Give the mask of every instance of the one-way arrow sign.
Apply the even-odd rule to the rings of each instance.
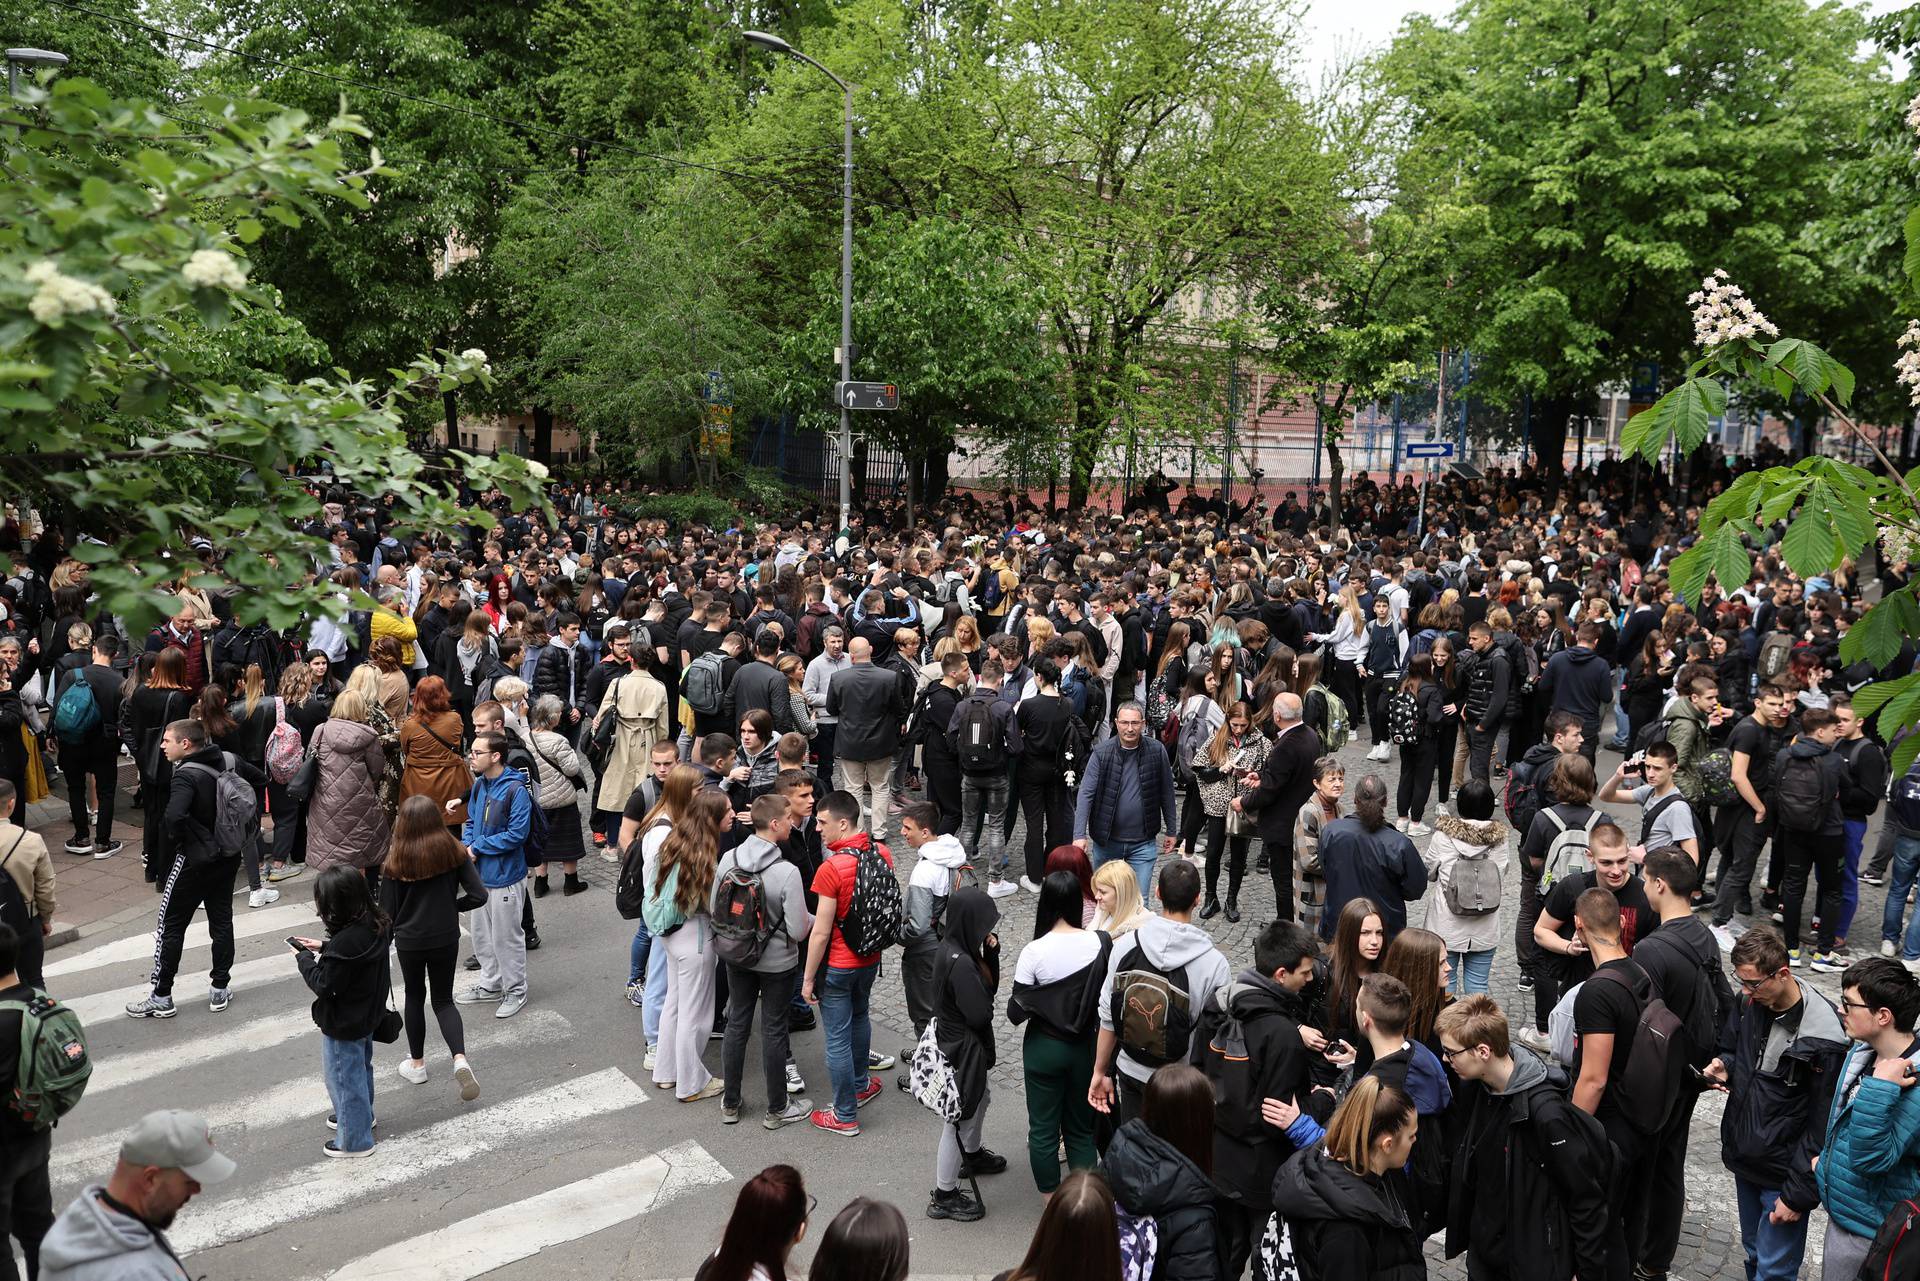
[[[1409,441],[1403,443],[1403,455],[1408,461],[1421,460],[1448,460],[1455,456],[1456,442],[1448,441]]]

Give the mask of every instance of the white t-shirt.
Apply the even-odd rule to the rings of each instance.
[[[1023,947],[1016,962],[1015,981],[1026,984],[1043,985],[1067,977],[1090,966],[1099,955],[1100,939],[1094,931],[1082,929],[1070,931],[1051,931]]]

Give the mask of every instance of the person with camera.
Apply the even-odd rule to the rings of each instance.
[[[1647,851],[1672,846],[1680,847],[1700,865],[1701,851],[1692,808],[1677,786],[1678,752],[1669,742],[1651,744],[1642,752],[1621,762],[1600,791],[1598,800],[1615,804],[1629,799],[1644,811],[1639,843],[1629,851],[1634,863],[1644,862]],[[1622,796],[1621,785],[1630,784],[1630,790]]]

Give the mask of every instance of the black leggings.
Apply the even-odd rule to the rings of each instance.
[[[1185,801],[1181,816],[1180,846],[1188,856],[1193,855],[1206,821],[1197,778],[1190,776],[1183,788]]]
[[[429,983],[431,987],[431,1004],[443,1038],[452,1054],[464,1055],[464,1029],[452,992],[455,967],[460,946],[456,942],[424,950],[397,949],[404,986],[403,1019],[410,1057],[418,1062],[424,1058],[425,1032],[424,1009]]]
[[[1228,854],[1228,901],[1237,904],[1238,895],[1244,876],[1251,836],[1227,836],[1225,816],[1209,816],[1205,820],[1206,845],[1205,864],[1206,901],[1210,903],[1218,900],[1217,890],[1223,850]]]
[[[1401,766],[1397,789],[1396,816],[1410,818],[1415,822],[1421,821],[1425,813],[1437,762],[1438,740],[1430,734],[1415,744],[1401,746],[1399,750]],[[1449,758],[1447,768],[1452,766]]]

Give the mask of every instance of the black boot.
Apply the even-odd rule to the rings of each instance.
[[[1219,901],[1213,896],[1209,895],[1199,915],[1202,920],[1210,919],[1219,913],[1221,909]]]
[[[534,898],[544,898],[549,892],[549,882],[547,877],[543,875],[534,877]]]
[[[961,1222],[977,1221],[984,1216],[984,1209],[978,1201],[965,1191],[957,1188],[951,1191],[934,1190],[926,1211],[927,1217],[935,1219],[946,1219]]]
[[[1009,1166],[1005,1157],[984,1147],[973,1152],[962,1151],[961,1177],[973,1177],[1003,1173]]]
[[[1237,899],[1230,895],[1225,905],[1225,916],[1228,923],[1237,924],[1242,918],[1237,905]]]
[[[583,892],[588,888],[580,879],[577,873],[566,873],[564,877],[563,895],[570,896]]]

